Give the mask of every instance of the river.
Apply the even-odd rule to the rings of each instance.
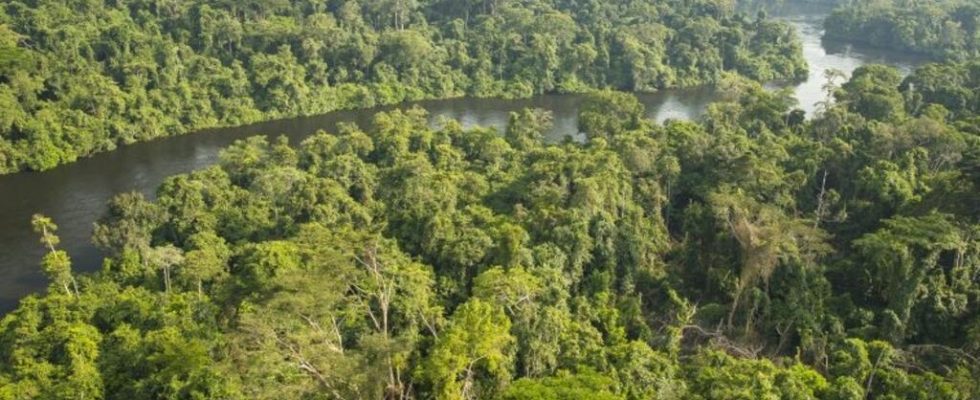
[[[30,218],[35,212],[49,215],[60,227],[61,247],[70,253],[75,271],[93,271],[100,267],[101,254],[90,242],[93,224],[104,211],[106,202],[117,193],[139,191],[150,197],[166,177],[195,170],[215,163],[220,150],[238,139],[261,134],[286,135],[294,144],[320,129],[331,130],[340,122],[354,122],[366,127],[372,115],[381,109],[336,112],[320,116],[268,122],[242,127],[218,129],[127,146],[45,172],[28,172],[0,177],[0,315],[12,309],[23,296],[42,289],[47,285],[38,265],[43,252],[37,236],[30,228]],[[893,65],[906,74],[923,61],[900,53],[860,48],[842,43],[822,41],[822,14],[798,14],[780,17],[795,26],[803,42],[803,53],[810,66],[809,80],[793,87],[800,106],[811,115],[825,98],[823,90],[825,70],[834,69],[849,73],[862,64],[881,63]],[[504,126],[509,112],[529,107],[543,108],[553,112],[555,124],[548,136],[554,141],[568,135],[577,136],[577,113],[582,97],[575,95],[548,95],[523,100],[459,99],[416,103],[429,110],[434,122],[439,117],[457,118],[466,126]],[[638,95],[651,117],[659,122],[668,119],[689,119],[698,117],[715,96],[710,89],[688,89]]]

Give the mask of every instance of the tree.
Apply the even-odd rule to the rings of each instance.
[[[976,271],[979,267],[969,260],[971,250],[959,228],[945,215],[933,213],[919,217],[898,217],[886,220],[883,227],[856,240],[853,244],[864,261],[863,266],[871,269],[876,281],[863,283],[873,298],[882,300],[888,305],[879,316],[882,335],[897,343],[912,335],[945,335],[950,332],[942,327],[942,321],[959,317],[965,312],[967,294],[955,288],[972,286],[961,281],[969,271]],[[950,254],[943,258],[942,253]]]
[[[310,224],[302,227],[294,243],[300,265],[293,269],[279,270],[274,278],[275,286],[267,289],[265,295],[254,299],[253,307],[244,315],[238,334],[242,341],[249,344],[243,357],[242,375],[256,378],[255,395],[271,396],[281,393],[299,396],[323,391],[337,398],[360,397],[404,398],[412,395],[412,387],[407,383],[409,366],[423,333],[429,337],[437,337],[441,321],[441,308],[435,305],[431,269],[408,259],[387,241],[363,232],[333,231],[323,226]],[[270,370],[289,377],[280,383],[268,374]]]
[[[499,388],[510,380],[512,364],[511,346],[514,340],[510,333],[510,321],[500,308],[480,300],[474,299],[463,304],[455,311],[446,328],[440,336],[425,363],[421,372],[425,379],[432,384],[433,396],[439,399],[473,399],[486,397],[498,392]]]
[[[717,351],[708,350],[694,356],[685,369],[689,374],[690,390],[693,395],[703,398],[750,399],[820,399],[829,388],[825,378],[815,371],[802,365],[797,364],[784,368],[777,367],[767,360],[738,359]]]
[[[56,247],[60,242],[60,238],[55,234],[58,228],[50,218],[36,213],[32,218],[32,225],[35,232],[41,235],[41,242],[47,248],[48,252],[42,259],[42,269],[52,283],[64,289],[65,293],[70,296],[79,296],[78,286],[76,281],[72,274],[70,258],[66,252],[57,249]]]
[[[635,96],[626,93],[610,91],[593,92],[584,102],[579,111],[579,130],[585,133],[590,138],[607,137],[613,137],[627,131],[640,129],[644,114],[644,107]]]
[[[512,147],[523,150],[529,149],[542,142],[543,137],[552,127],[554,117],[550,111],[539,109],[525,109],[519,112],[514,112],[510,113],[505,136],[508,142]]]
[[[243,249],[242,255],[237,258],[232,267],[238,281],[238,285],[244,293],[260,293],[264,291],[273,290],[278,286],[277,277],[299,269],[301,265],[298,248],[294,243],[278,240],[280,241],[269,241],[251,244]]]
[[[93,242],[112,254],[118,255],[127,250],[135,251],[141,256],[145,256],[146,251],[150,248],[153,237],[153,233],[162,223],[165,217],[159,206],[146,200],[142,194],[133,192],[118,195],[111,200],[106,214],[97,222],[93,236]]]
[[[231,257],[231,251],[224,239],[211,232],[203,232],[192,236],[188,240],[190,248],[184,255],[184,263],[179,275],[180,279],[196,287],[198,294],[203,296],[205,283],[214,282],[225,277],[228,272],[228,264]]]
[[[860,114],[867,118],[882,121],[895,119],[904,115],[904,101],[899,89],[902,78],[896,69],[880,65],[867,65],[858,68],[853,72],[850,80],[841,86],[841,90],[837,95],[837,100],[847,106],[849,110]]]
[[[161,270],[163,277],[164,288],[166,293],[170,293],[172,286],[172,272],[174,268],[180,266],[184,261],[184,253],[178,248],[172,245],[167,245],[163,246],[150,248],[146,254],[147,262],[152,268]]]
[[[625,398],[615,393],[615,380],[609,378],[593,372],[573,374],[565,372],[553,377],[534,379],[523,378],[514,382],[499,397],[504,400],[620,400]]]
[[[740,273],[736,283],[733,302],[728,315],[727,323],[731,329],[743,292],[748,288],[760,282],[767,282],[777,266],[794,258],[810,260],[828,251],[824,241],[824,233],[806,221],[786,216],[778,208],[756,202],[740,191],[713,193],[710,200],[721,223],[725,225],[739,245],[741,264]],[[751,316],[746,322],[746,327],[750,326]]]

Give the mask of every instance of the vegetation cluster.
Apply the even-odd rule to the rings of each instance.
[[[94,240],[108,253],[100,273],[73,275],[69,255],[59,249],[55,222],[37,215],[34,224],[48,253],[42,264],[53,282],[47,294],[28,297],[0,322],[0,399],[203,399],[353,399],[976,399],[980,394],[980,178],[980,62],[928,65],[905,79],[887,66],[863,66],[846,82],[830,86],[824,110],[807,120],[786,91],[767,91],[755,82],[730,77],[721,83],[726,96],[699,121],[670,121],[662,126],[645,119],[642,105],[629,94],[606,91],[591,94],[578,119],[588,141],[547,144],[540,138],[551,122],[548,113],[530,109],[513,114],[506,130],[466,128],[449,119],[432,128],[421,108],[378,113],[370,127],[346,126],[334,134],[318,133],[294,148],[283,141],[254,137],[225,149],[219,165],[166,180],[152,202],[135,193],[119,195],[95,228]]]
[[[843,1],[825,21],[826,36],[835,39],[861,42],[875,46],[923,54],[937,58],[964,61],[980,56],[980,0],[914,1],[910,0]]]

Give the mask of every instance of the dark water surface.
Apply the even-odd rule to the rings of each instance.
[[[61,246],[71,254],[75,271],[92,271],[99,268],[101,256],[90,240],[93,224],[104,211],[106,202],[117,193],[137,190],[150,197],[166,177],[195,170],[215,163],[220,150],[238,139],[261,134],[288,136],[294,144],[320,129],[333,131],[338,122],[353,122],[366,127],[379,109],[336,112],[320,116],[269,122],[243,127],[209,130],[193,134],[127,146],[42,173],[24,173],[0,177],[0,315],[12,309],[21,297],[45,288],[46,282],[38,266],[42,251],[38,238],[30,229],[30,216],[35,213],[47,214],[60,226]],[[891,64],[906,73],[923,60],[894,52],[874,51],[822,40],[821,14],[809,14],[781,17],[796,26],[804,45],[803,52],[810,66],[810,79],[794,87],[801,108],[811,114],[824,99],[824,72],[830,68],[849,73],[859,66],[870,62]],[[417,103],[429,111],[434,121],[443,116],[460,120],[466,127],[475,125],[504,127],[509,112],[529,107],[543,108],[554,112],[555,125],[547,138],[557,141],[567,135],[577,137],[577,112],[583,97],[576,95],[551,95],[522,100],[462,99]],[[661,121],[668,119],[689,119],[698,117],[715,96],[709,89],[689,89],[638,95],[652,118]]]

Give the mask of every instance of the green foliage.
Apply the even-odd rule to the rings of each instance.
[[[904,111],[902,95],[897,88],[901,82],[901,77],[897,71],[891,68],[880,65],[869,65],[860,67],[854,71],[850,80],[841,87],[841,91],[837,97],[839,101],[847,105],[852,112],[858,113],[869,119],[878,120],[894,120],[900,117]]]
[[[564,373],[554,377],[535,379],[521,379],[514,382],[499,398],[503,400],[611,400],[623,399],[623,397],[616,395],[614,390],[615,384],[614,380],[592,372],[574,374]]]
[[[501,308],[474,298],[463,304],[455,311],[446,328],[437,340],[421,374],[432,383],[433,397],[437,399],[457,399],[488,398],[511,379],[509,366],[512,362],[510,352],[514,338],[509,334],[510,322]]]
[[[964,60],[980,55],[980,33],[977,22],[980,12],[980,4],[973,0],[957,0],[926,2],[895,0],[879,0],[864,2],[858,1],[844,2],[825,20],[826,36],[838,39],[852,40],[878,46],[920,53],[942,58]]]
[[[63,289],[67,295],[77,294],[78,289],[71,271],[71,261],[68,253],[62,250],[57,250],[56,247],[60,242],[60,238],[55,234],[58,228],[50,218],[36,213],[32,218],[31,222],[35,232],[41,235],[41,243],[46,247],[48,252],[43,257],[41,263],[41,269],[47,276],[51,283]]]
[[[644,107],[635,96],[625,93],[609,91],[591,93],[581,107],[579,113],[579,129],[586,134],[589,139],[619,135],[628,131],[639,129],[644,116]]]
[[[853,243],[864,261],[863,268],[867,268],[870,275],[877,277],[874,283],[868,283],[866,287],[872,288],[873,297],[886,301],[888,305],[882,316],[882,335],[898,341],[907,336],[937,336],[929,339],[937,340],[949,333],[931,330],[935,322],[957,318],[965,312],[970,297],[974,294],[968,276],[975,273],[974,266],[963,262],[963,257],[973,257],[970,247],[971,233],[955,225],[949,215],[929,214],[918,218],[902,217],[886,220],[882,229],[864,236]],[[920,304],[921,293],[930,293]],[[943,341],[953,339],[946,336]]]
[[[377,0],[324,2],[260,0],[243,3],[232,1],[154,0],[128,2],[72,0],[65,2],[16,0],[2,7],[0,18],[0,174],[26,170],[44,170],[126,144],[208,128],[425,99],[471,96],[490,97],[525,97],[541,93],[578,92],[607,87],[646,91],[711,84],[725,71],[734,71],[761,81],[807,76],[799,42],[786,23],[750,20],[722,5],[674,0],[655,4],[626,0],[587,3],[564,0],[509,1]]]
[[[767,360],[739,360],[725,354],[709,351],[694,357],[686,368],[691,377],[691,398],[696,399],[815,399],[822,398],[829,387],[824,377],[813,370],[798,364],[785,368],[777,367]]]
[[[702,121],[659,124],[646,120],[637,100],[621,92],[596,92],[585,107],[583,127],[591,140],[548,145],[541,140],[551,117],[538,109],[513,113],[505,133],[446,120],[435,129],[422,109],[378,113],[370,127],[343,126],[338,134],[319,132],[293,148],[283,139],[248,138],[226,148],[215,166],[166,180],[152,201],[133,193],[115,197],[94,229],[94,240],[106,253],[101,272],[75,277],[52,220],[39,215],[32,220],[46,250],[42,267],[53,283],[47,294],[30,296],[0,321],[0,398],[455,399],[967,399],[977,397],[980,372],[980,215],[977,210],[980,150],[973,105],[946,99],[944,92],[974,98],[978,87],[941,83],[936,74],[946,70],[960,82],[973,82],[972,63],[925,66],[903,82],[888,68],[865,67],[835,92],[840,100],[808,120],[799,119],[785,93],[765,91],[758,83],[726,75],[724,101],[712,105]],[[382,3],[363,24],[410,24],[421,10],[410,3]],[[358,11],[349,10],[317,22],[322,28],[357,22]],[[296,27],[272,17],[267,34],[288,35]],[[418,37],[387,37],[383,46],[416,46]],[[491,16],[517,13],[503,3],[486,4]],[[405,49],[415,64],[434,56]],[[567,19],[549,14],[559,37]],[[700,5],[708,14],[724,11],[711,2]]]

